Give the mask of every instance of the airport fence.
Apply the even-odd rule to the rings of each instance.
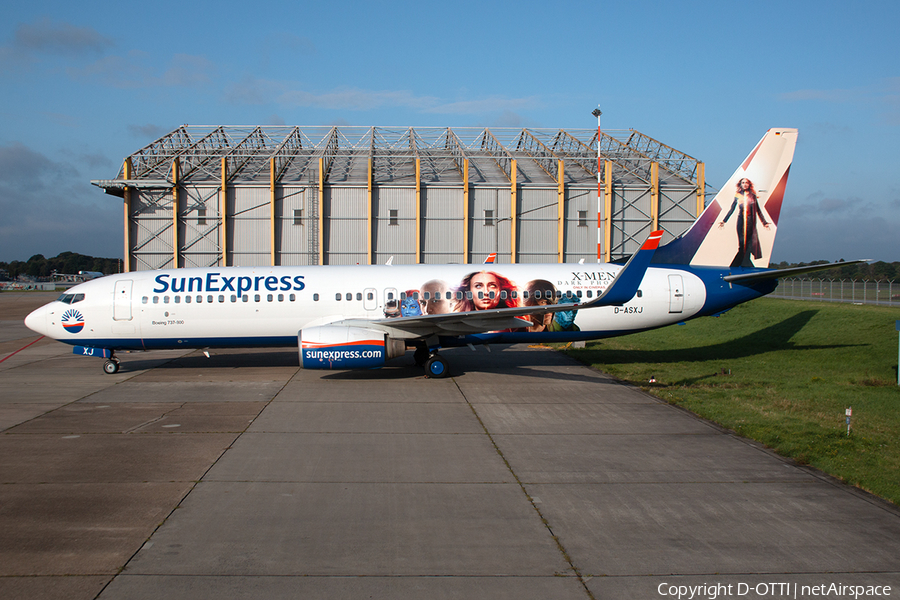
[[[900,282],[884,280],[871,281],[867,280],[858,281],[852,280],[797,278],[782,278],[779,283],[778,288],[769,296],[781,298],[869,304],[900,307]]]

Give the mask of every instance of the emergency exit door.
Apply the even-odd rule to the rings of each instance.
[[[668,277],[670,294],[669,307],[669,313],[679,313],[683,312],[684,296],[683,279],[681,275],[669,275]]]

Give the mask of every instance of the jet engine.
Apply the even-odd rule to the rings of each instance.
[[[406,351],[406,344],[404,340],[391,339],[385,332],[375,329],[341,325],[324,325],[301,329],[298,334],[300,361],[301,367],[307,369],[361,369],[382,367],[386,360],[402,356]]]

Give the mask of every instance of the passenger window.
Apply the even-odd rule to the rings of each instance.
[[[592,292],[591,290],[587,290],[587,298],[591,298],[593,297]]]
[[[387,299],[390,301],[394,300],[394,296],[393,292],[388,292],[387,296],[389,297]]]
[[[529,297],[529,292],[526,290],[524,290],[522,295],[523,299],[527,300]]]
[[[149,298],[145,296],[146,297],[142,297],[142,304],[148,304]]]
[[[242,295],[242,301],[246,303],[247,302],[249,301],[249,297],[247,294],[243,294],[245,295]]]
[[[282,294],[278,294],[278,300],[279,302],[283,302],[284,300],[284,295]]]
[[[347,301],[351,301],[353,298],[353,294],[351,293],[346,293],[346,299]]]
[[[207,302],[209,303],[213,303],[214,300],[212,295],[208,295],[207,298]]]
[[[189,296],[185,296],[185,303],[191,303],[191,297]]]
[[[374,293],[370,292],[368,292],[367,295],[367,299],[369,300],[373,300],[374,298]]]
[[[534,298],[538,300],[542,298],[542,294],[540,290],[535,290],[534,293]]]
[[[478,292],[478,297],[479,299],[483,299],[484,297],[484,293],[481,291]]]
[[[471,291],[466,291],[466,293],[465,294],[467,299],[470,300],[473,298],[473,295]],[[481,294],[481,292],[478,293]]]
[[[268,294],[267,297],[267,302],[272,302],[273,300],[273,296],[272,294]]]
[[[259,294],[255,294],[254,299],[255,302],[260,302],[261,298]]]
[[[642,290],[639,289],[636,294],[638,298],[641,298],[642,296]]]
[[[342,297],[341,293],[336,293],[335,296],[336,301],[339,301],[343,298]]]
[[[196,298],[196,302],[198,303],[202,303],[202,298],[204,298],[200,295],[197,295]]]
[[[168,304],[169,302],[169,298],[168,296],[164,296],[163,298],[163,302],[164,304]]]
[[[159,302],[159,298],[158,296],[154,296],[153,299],[153,304],[158,304]]]
[[[223,295],[219,295],[218,298],[218,302],[220,303],[224,303],[225,301],[225,296]]]
[[[406,299],[407,296],[405,292],[401,292],[400,295],[400,297],[401,301]]]
[[[495,291],[490,291],[489,294],[489,298],[491,299],[495,299],[495,295],[496,295]]]
[[[501,299],[506,300],[507,298],[507,293],[504,289],[502,292],[501,290],[500,297]]]
[[[430,300],[430,293],[426,291],[426,292],[423,293],[423,300]]]
[[[178,304],[180,301],[181,297],[179,296],[175,296],[174,299],[174,303]]]
[[[362,301],[362,293],[357,293],[356,296],[357,301]]]
[[[289,296],[289,300],[292,302],[294,302],[296,299],[296,295],[294,294],[290,294]]]
[[[318,300],[319,302],[319,295],[318,293],[314,293],[313,296],[313,300],[317,302]]]
[[[582,291],[580,290],[579,289],[576,293],[576,295],[578,298],[582,298]]]

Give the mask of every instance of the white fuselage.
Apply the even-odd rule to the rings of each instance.
[[[459,308],[460,286],[468,274],[483,272],[501,274],[509,284],[504,292],[520,305],[528,303],[523,294],[534,279],[551,283],[556,301],[564,301],[567,293],[580,302],[588,302],[604,290],[622,266],[609,264],[535,264],[527,265],[466,265],[239,267],[202,268],[134,272],[108,276],[80,284],[67,292],[68,302],[55,301],[29,315],[25,323],[33,330],[71,345],[119,349],[277,346],[296,345],[300,329],[347,319],[383,320],[396,310],[401,297],[417,295],[421,313]],[[512,342],[590,339],[658,327],[688,319],[698,313],[706,299],[706,289],[699,277],[685,270],[652,267],[646,271],[638,295],[624,305],[577,310],[573,327],[546,327],[542,331],[516,330],[483,334],[473,341]],[[434,301],[436,290],[441,301]]]

